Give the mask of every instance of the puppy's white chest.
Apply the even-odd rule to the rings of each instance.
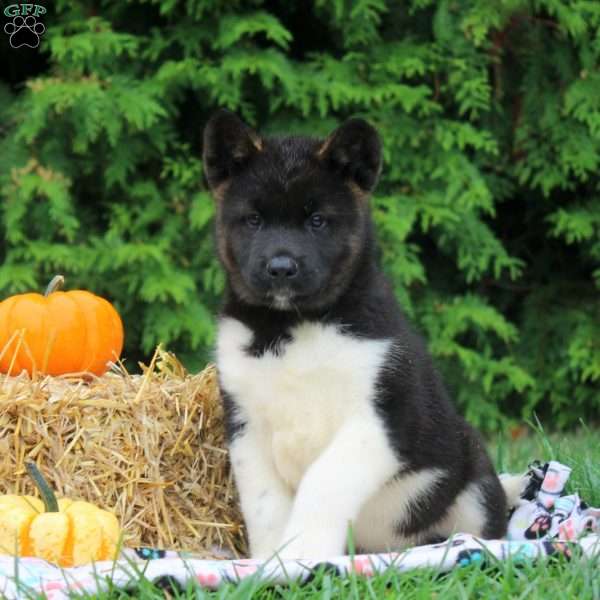
[[[220,321],[217,348],[218,366],[222,385],[233,397],[249,427],[256,428],[270,451],[276,467],[282,478],[295,489],[305,471],[329,443],[346,420],[358,414],[370,421],[377,418],[371,401],[373,396],[377,377],[390,343],[386,340],[363,340],[341,333],[338,327],[316,323],[304,323],[291,330],[292,340],[284,344],[277,355],[269,351],[259,357],[249,356],[245,350],[252,342],[253,333],[236,319],[227,318]]]

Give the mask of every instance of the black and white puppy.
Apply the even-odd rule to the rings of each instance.
[[[203,158],[206,178],[216,202],[216,238],[219,258],[227,274],[226,299],[218,327],[217,364],[226,411],[230,456],[253,556],[324,557],[343,554],[350,525],[356,547],[364,551],[384,551],[445,538],[457,530],[489,538],[505,534],[507,498],[478,434],[457,414],[421,338],[408,325],[378,264],[369,201],[381,168],[381,142],[375,129],[362,119],[349,119],[324,140],[301,137],[261,137],[230,112],[218,111],[205,128]]]

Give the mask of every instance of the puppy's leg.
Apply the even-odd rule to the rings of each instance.
[[[507,505],[505,493],[499,481],[495,475],[490,475],[468,484],[458,495],[450,507],[445,517],[432,528],[437,533],[447,537],[455,533],[467,533],[489,539],[499,538],[505,536],[507,524]]]
[[[270,450],[265,443],[265,436],[249,425],[230,444],[230,457],[236,483],[239,492],[242,511],[247,529],[249,541],[251,558],[270,558],[277,549],[290,514],[292,505],[292,493],[277,474]]]
[[[281,541],[281,556],[290,558],[335,556],[343,553],[349,524],[355,520],[363,504],[373,494],[398,470],[399,463],[388,444],[386,435],[376,417],[370,415],[353,418],[342,426],[330,444],[309,468],[300,483],[295,499],[290,520]]]

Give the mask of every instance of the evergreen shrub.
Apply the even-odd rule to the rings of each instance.
[[[558,427],[598,416],[600,371],[600,3],[593,0],[420,0],[316,0],[312,2],[266,2],[259,0],[103,0],[79,2],[56,0],[41,18],[47,29],[39,49],[9,47],[8,36],[0,40],[6,76],[0,84],[0,176],[1,198],[0,297],[42,287],[54,273],[65,273],[69,287],[87,287],[114,300],[125,322],[128,364],[148,358],[159,341],[179,355],[194,370],[210,359],[216,312],[225,280],[215,260],[212,236],[213,205],[202,182],[201,130],[210,113],[219,106],[229,107],[262,131],[325,135],[348,115],[362,115],[378,127],[384,139],[385,167],[373,204],[380,234],[383,263],[408,314],[425,335],[455,397],[472,422],[487,429],[537,413]]]

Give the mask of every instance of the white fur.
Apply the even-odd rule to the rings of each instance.
[[[512,474],[504,473],[499,475],[499,478],[507,498],[507,503],[509,508],[513,508],[519,504],[521,500],[520,498],[521,494],[525,489],[529,480],[527,473],[519,474]]]
[[[469,533],[480,535],[485,525],[485,514],[482,505],[482,495],[479,486],[475,483],[471,483],[457,496],[444,518],[434,528],[437,534],[446,537],[458,532]]]
[[[378,494],[365,505],[359,516],[356,531],[357,542],[363,547],[374,548],[378,551],[398,551],[408,547],[430,542],[432,537],[446,538],[457,532],[481,535],[485,522],[485,513],[481,500],[482,496],[477,484],[470,484],[455,498],[445,515],[428,529],[409,536],[399,536],[398,527],[401,519],[410,512],[414,500],[421,502],[425,500],[423,494],[429,492],[444,494],[444,489],[437,484],[444,474],[439,468],[406,474],[396,478],[391,482]]]
[[[360,340],[341,333],[338,328],[315,323],[304,323],[292,331],[293,341],[285,345],[280,353],[268,352],[258,358],[250,356],[243,350],[252,342],[252,332],[237,320],[226,318],[220,322],[217,349],[219,372],[223,386],[235,399],[241,410],[241,417],[248,425],[231,446],[231,459],[249,534],[252,556],[266,556],[283,548],[282,554],[289,556],[322,556],[342,553],[348,524],[356,518],[363,503],[394,475],[399,466],[372,403],[377,376],[390,346],[390,341]]]
[[[358,545],[365,548],[375,548],[380,551],[397,550],[405,546],[411,545],[416,542],[411,538],[399,538],[398,531],[399,519],[410,512],[413,502],[416,501],[432,488],[443,474],[438,468],[416,472],[412,472],[405,475],[396,477],[367,502],[360,512],[355,529],[356,540]]]
[[[370,549],[395,549],[415,541],[398,537],[398,526],[415,500],[437,483],[442,473],[436,469],[400,475],[402,464],[389,445],[383,422],[375,410],[373,401],[378,375],[389,352],[402,350],[393,347],[390,340],[361,339],[344,334],[338,327],[316,323],[303,323],[291,331],[292,341],[257,358],[244,352],[254,339],[251,330],[236,319],[226,318],[220,321],[217,348],[217,361],[222,384],[240,408],[240,419],[247,424],[231,445],[230,455],[248,532],[252,557],[268,557],[278,550],[283,557],[326,557],[342,553],[349,525],[353,526],[355,544]],[[455,528],[478,534],[484,519],[476,489],[466,488],[434,531],[438,534],[449,533]]]
[[[276,469],[269,438],[261,436],[260,428],[248,427],[242,436],[236,438],[230,448],[231,461],[240,497],[241,506],[249,536],[251,555],[255,557],[268,558],[279,548],[283,531],[288,521],[292,506],[293,492],[280,476]]]

